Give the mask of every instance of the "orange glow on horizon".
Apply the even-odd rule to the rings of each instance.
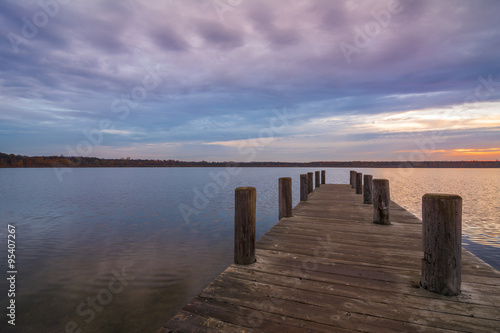
[[[458,159],[465,160],[488,161],[496,160],[500,159],[500,148],[457,148],[453,149],[439,149],[430,151],[412,150],[399,150],[394,153],[422,153],[430,158],[432,155],[432,160]]]
[[[473,155],[475,160],[479,157],[483,157],[485,161],[489,159],[496,159],[500,158],[500,148],[459,148],[455,149],[436,150],[432,151],[432,154],[438,154],[453,157],[463,157],[470,156],[471,158]]]

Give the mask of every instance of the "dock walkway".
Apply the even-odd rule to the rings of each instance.
[[[300,202],[293,210],[293,217],[283,218],[256,243],[257,262],[248,266],[231,265],[205,289],[160,329],[157,333],[178,332],[436,332],[500,332],[500,272],[462,248],[462,293],[457,296],[443,296],[429,292],[420,286],[422,250],[422,225],[419,219],[395,203],[391,202],[391,225],[372,224],[373,207],[362,203],[362,195],[356,195],[350,185],[335,185],[327,184],[315,189],[307,201]]]

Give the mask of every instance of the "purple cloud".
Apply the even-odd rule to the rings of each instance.
[[[294,135],[311,129],[304,125],[335,117],[339,119],[356,115],[363,117],[417,110],[464,108],[468,110],[492,110],[488,103],[498,103],[500,99],[500,25],[496,16],[500,6],[496,1],[369,1],[281,1],[245,0],[219,8],[209,1],[125,2],[101,1],[60,3],[56,1],[4,1],[0,3],[0,81],[2,104],[0,108],[0,151],[29,154],[40,152],[65,153],[65,146],[74,146],[84,139],[83,130],[99,129],[99,122],[104,119],[112,121],[116,131],[104,132],[102,147],[93,151],[106,154],[125,149],[127,145],[169,147],[166,143],[173,142],[190,150],[186,155],[181,147],[173,158],[193,155],[205,160],[206,142],[230,142],[255,137],[261,129],[267,127],[274,108],[286,108],[290,115],[289,130],[275,135],[297,145]],[[366,141],[355,133],[362,123],[344,123],[344,127],[353,134],[336,138],[362,147]],[[447,143],[458,147],[483,128],[477,120],[477,127],[464,129],[464,135],[456,135]],[[322,147],[331,130],[341,123],[333,121],[329,127],[322,128],[321,139],[308,141],[308,149]],[[238,159],[230,149],[210,145],[211,153],[219,159]],[[380,137],[388,134],[376,128],[367,128],[367,137]],[[39,137],[50,132],[61,139],[43,143]],[[275,152],[285,160],[290,151],[281,147]],[[198,126],[202,123],[219,124],[226,123],[231,118],[231,126]],[[150,152],[162,158],[159,148]],[[444,117],[439,123],[454,123]],[[332,150],[342,149],[332,142]],[[483,145],[491,144],[484,135]],[[26,137],[34,143],[26,146]],[[491,123],[497,121],[493,113]]]

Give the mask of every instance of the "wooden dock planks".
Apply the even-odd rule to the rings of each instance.
[[[391,225],[372,224],[373,210],[372,205],[362,204],[363,198],[348,185],[322,185],[309,194],[309,201],[302,201],[293,210],[294,217],[284,218],[258,241],[256,247],[257,262],[248,266],[231,265],[205,289],[160,329],[158,333],[179,332],[500,332],[500,273],[464,249],[462,253],[462,293],[457,296],[442,296],[427,291],[419,286],[422,253],[420,220],[395,203],[391,203]]]

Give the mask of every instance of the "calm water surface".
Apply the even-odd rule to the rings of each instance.
[[[286,168],[245,168],[235,175],[228,174],[224,168],[135,168],[85,169],[81,168],[65,174],[60,183],[52,169],[0,169],[0,216],[2,220],[0,242],[2,250],[7,254],[7,224],[16,225],[17,286],[16,297],[16,330],[6,323],[5,314],[0,324],[0,332],[65,332],[65,326],[78,328],[83,332],[154,332],[232,262],[234,188],[241,186],[257,187],[257,237],[261,236],[277,222],[277,185],[279,177],[293,177],[294,205],[299,201],[299,174],[318,169]],[[464,200],[463,215],[464,245],[499,270],[500,266],[500,169],[355,169],[360,172],[391,180],[391,198],[420,218],[422,194],[433,192],[460,194]],[[327,183],[348,183],[349,169],[326,169]],[[6,294],[8,287],[3,277],[0,281],[0,293]],[[0,306],[6,309],[7,297],[1,297]]]

